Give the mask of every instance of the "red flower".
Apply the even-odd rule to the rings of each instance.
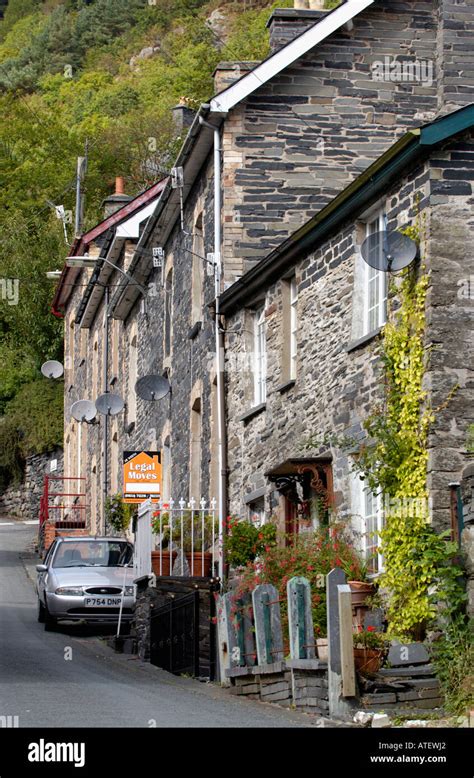
[[[376,627],[374,626],[368,626],[367,629],[368,632],[376,632]]]

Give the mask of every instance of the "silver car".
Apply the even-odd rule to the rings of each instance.
[[[132,619],[135,602],[135,594],[132,545],[124,539],[105,537],[61,537],[55,539],[47,553],[43,564],[37,565],[38,622],[44,623],[46,631],[54,628],[58,621],[83,621],[89,623],[118,623],[123,589],[122,622],[127,623]]]

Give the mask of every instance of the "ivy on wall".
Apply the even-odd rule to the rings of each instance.
[[[425,266],[411,266],[403,271],[398,285],[392,282],[389,296],[390,302],[397,298],[398,308],[390,312],[381,339],[380,353],[384,385],[384,400],[364,424],[370,441],[362,448],[355,467],[363,473],[370,490],[384,494],[385,524],[381,534],[381,548],[385,561],[385,571],[379,580],[380,586],[388,592],[388,622],[391,636],[403,639],[420,638],[441,607],[446,618],[458,611],[465,596],[459,578],[461,570],[452,562],[459,549],[445,537],[435,533],[429,524],[428,513],[427,468],[428,459],[427,438],[429,427],[435,417],[428,403],[423,381],[426,365],[425,340],[425,305],[429,279]],[[409,227],[404,233],[419,241],[419,227]]]

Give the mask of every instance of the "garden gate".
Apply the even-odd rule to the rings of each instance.
[[[151,617],[150,634],[150,659],[151,663],[174,674],[188,673],[195,676],[199,676],[199,591],[194,591],[189,594],[183,595],[175,599],[171,599],[169,603],[155,610]]]

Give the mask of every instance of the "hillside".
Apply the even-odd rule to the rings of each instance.
[[[49,434],[31,436],[23,427],[18,433],[18,406],[24,394],[26,415],[31,382],[38,381],[40,364],[47,358],[62,358],[62,325],[49,311],[53,288],[44,273],[62,267],[67,250],[62,224],[56,217],[53,205],[61,205],[73,216],[76,158],[87,153],[84,230],[100,220],[102,199],[111,191],[116,174],[125,176],[127,195],[137,193],[169,170],[182,139],[175,135],[170,109],[183,97],[193,106],[208,99],[213,91],[212,71],[220,60],[260,60],[268,54],[268,32],[264,26],[273,8],[293,6],[292,0],[270,3],[260,0],[237,2],[182,0],[9,0],[0,23],[0,108],[3,118],[0,128],[0,208],[3,215],[0,257],[1,276],[19,279],[19,305],[0,302],[0,413],[5,413],[0,425],[0,470],[8,480],[19,458],[61,439],[62,419],[51,419]],[[67,241],[73,240],[73,224],[68,225]],[[42,408],[37,408],[39,428],[44,429],[41,419]],[[56,384],[57,398],[63,386]]]

